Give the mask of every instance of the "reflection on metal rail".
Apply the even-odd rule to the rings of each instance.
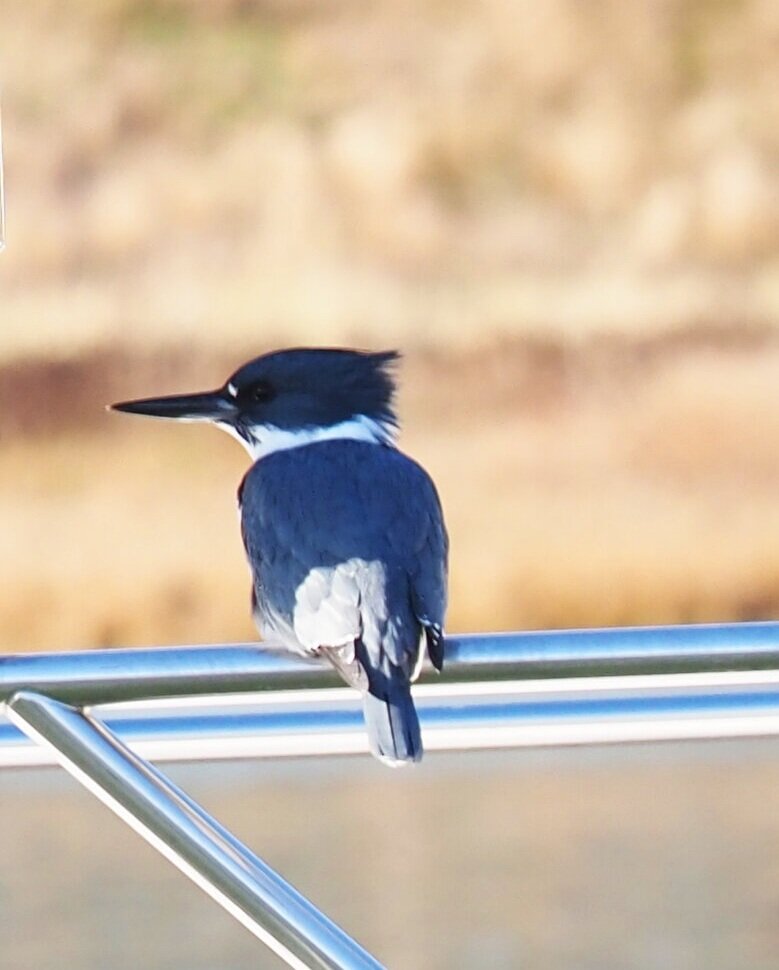
[[[730,737],[753,737],[779,733],[779,671],[755,671],[633,676],[425,685],[414,689],[428,753],[434,751]],[[359,754],[369,751],[358,696],[347,688],[208,696],[111,704],[93,710],[108,729],[141,756],[157,761],[176,761]],[[57,764],[55,751],[36,744],[19,730],[0,718],[0,767]]]
[[[379,968],[376,961],[144,759],[357,753],[367,750],[358,703],[324,668],[246,644],[0,657],[0,698],[12,723],[0,724],[0,766],[59,762],[287,962],[296,968]],[[449,638],[444,676],[424,678],[416,693],[427,751],[530,745],[779,734],[779,622],[464,636]]]

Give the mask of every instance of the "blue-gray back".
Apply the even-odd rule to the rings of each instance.
[[[365,644],[378,662],[377,649],[393,663],[408,669],[415,662],[422,625],[442,627],[446,605],[447,539],[437,493],[429,476],[420,466],[394,448],[352,440],[332,440],[277,452],[257,462],[246,475],[240,490],[242,534],[254,577],[254,593],[266,633],[276,633],[294,649],[311,649],[302,633],[300,589],[304,587],[311,612],[324,600],[331,614],[339,614],[330,628],[346,642],[350,634],[355,639],[376,620],[375,636],[383,642]]]

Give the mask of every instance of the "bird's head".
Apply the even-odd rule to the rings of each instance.
[[[240,368],[219,389],[200,393],[143,399],[113,404],[113,410],[162,418],[213,423],[237,437],[255,460],[274,451],[329,438],[347,438],[391,444],[397,429],[397,420],[393,404],[395,385],[392,370],[399,356],[396,352],[366,353],[343,349],[298,348],[270,353],[254,359]]]

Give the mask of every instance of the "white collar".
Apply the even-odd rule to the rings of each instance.
[[[302,429],[292,431],[269,425],[258,425],[250,429],[251,438],[246,438],[231,424],[226,422],[217,424],[238,440],[247,450],[254,462],[278,451],[287,450],[326,440],[354,440],[379,445],[394,445],[391,426],[363,415],[359,415],[350,419],[331,426]]]

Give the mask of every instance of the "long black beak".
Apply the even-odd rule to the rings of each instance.
[[[111,410],[160,418],[190,421],[226,421],[236,414],[235,402],[222,390],[208,392],[185,395],[177,395],[115,403],[110,406]]]

